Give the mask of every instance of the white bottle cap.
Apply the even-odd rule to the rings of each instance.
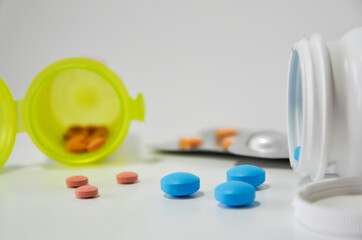
[[[299,189],[294,201],[295,214],[299,222],[309,229],[320,233],[347,237],[362,237],[362,212],[360,208],[355,211],[344,210],[319,206],[313,203],[319,200],[331,197],[343,195],[351,195],[362,194],[362,177],[352,177],[350,178],[346,178],[328,179],[303,186]]]

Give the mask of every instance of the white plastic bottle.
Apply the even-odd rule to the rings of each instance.
[[[353,30],[344,35],[338,42],[326,42],[320,34],[313,34],[309,40],[304,39],[294,45],[289,68],[289,80],[288,133],[290,159],[291,165],[295,171],[304,176],[308,175],[314,180],[321,180],[327,172],[336,173],[341,177],[362,176],[362,27]],[[297,152],[300,146],[300,153]]]

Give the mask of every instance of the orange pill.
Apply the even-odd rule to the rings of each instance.
[[[116,175],[116,179],[119,184],[129,184],[134,183],[138,181],[138,174],[133,172],[122,172]]]
[[[235,137],[227,137],[222,140],[222,145],[221,143],[223,150],[228,150],[231,145],[235,142]]]
[[[88,132],[89,135],[93,135],[92,134],[97,128],[97,126],[89,125],[91,126],[88,126],[85,128]]]
[[[89,133],[88,135],[88,130],[80,126],[72,126],[72,128],[71,126],[63,136],[64,140],[68,140],[73,137],[76,136],[81,135],[85,137],[88,137]]]
[[[201,138],[195,137],[193,137],[190,139],[192,148],[197,148],[201,147],[203,142]]]
[[[66,147],[67,151],[71,152],[72,153],[82,153],[87,151],[87,142],[86,137],[85,137],[81,135],[77,135],[69,139],[66,143]]]
[[[97,127],[91,132],[91,136],[107,137],[108,133],[108,131],[107,127],[101,126],[102,127]]]
[[[81,199],[88,198],[92,198],[97,196],[98,194],[98,188],[94,186],[88,185],[84,185],[86,186],[82,186],[76,189],[75,192],[76,197]]]
[[[93,152],[99,149],[105,145],[106,141],[107,140],[103,137],[93,137],[87,140],[87,144],[86,148],[88,152]]]
[[[192,145],[191,146],[191,142],[189,138],[181,138],[179,141],[179,148],[182,150],[190,150]]]
[[[67,178],[66,181],[66,185],[71,188],[74,188],[86,185],[88,184],[88,178],[84,176],[76,175],[77,176],[72,176]]]
[[[180,138],[179,143],[179,148],[182,150],[189,150],[193,148],[197,148],[201,147],[202,143],[202,139],[197,137],[183,137],[185,138]]]
[[[228,137],[232,137],[237,135],[237,130],[233,128],[218,128],[215,133],[216,138],[218,142],[221,142],[224,138]]]

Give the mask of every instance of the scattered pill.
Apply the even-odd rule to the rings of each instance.
[[[231,207],[242,206],[253,202],[255,198],[255,188],[251,185],[247,183],[238,181],[228,181],[217,186],[214,193],[215,195],[215,199],[221,203]]]
[[[202,139],[198,137],[183,137],[185,138],[180,138],[179,143],[179,148],[182,150],[188,150],[201,147],[202,143]]]
[[[167,175],[161,179],[161,190],[166,193],[170,195],[179,197],[183,196],[187,196],[192,194],[198,191],[200,187],[200,178],[195,175],[190,173],[184,172],[176,172]]]
[[[122,172],[116,175],[116,179],[119,184],[127,184],[136,183],[138,180],[138,174],[133,172]]]
[[[296,147],[294,153],[294,157],[296,161],[299,161],[300,152],[301,148],[301,146],[297,146],[299,147]]]
[[[69,187],[73,188],[83,186],[88,184],[88,178],[84,176],[76,175],[77,176],[72,176],[67,178],[66,181],[66,185]]]
[[[106,139],[103,137],[94,137],[90,138],[87,142],[87,144],[86,148],[88,152],[92,152],[96,151],[102,147],[103,147],[106,142]]]
[[[227,181],[240,181],[248,183],[254,186],[257,186],[261,184],[265,181],[265,172],[262,168],[252,165],[239,165],[228,170],[227,173]]]
[[[237,134],[237,130],[233,128],[218,128],[215,133],[216,138],[218,142],[222,142],[223,139],[227,137],[235,137]]]
[[[223,150],[227,151],[231,145],[235,142],[235,137],[227,137],[223,139],[221,144],[223,149]]]
[[[76,189],[75,192],[76,197],[81,199],[86,198],[92,198],[97,196],[98,194],[98,188],[94,186],[86,185],[84,186],[82,186]]]
[[[69,139],[66,143],[66,147],[67,151],[68,151],[72,153],[82,153],[87,151],[86,139],[87,138],[81,135],[77,135]]]

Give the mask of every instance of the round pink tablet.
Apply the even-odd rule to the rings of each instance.
[[[134,183],[138,181],[138,177],[137,173],[131,172],[122,172],[118,174],[117,174],[116,178],[118,183],[121,184],[129,184]]]
[[[67,178],[66,181],[66,185],[69,187],[74,188],[86,185],[88,184],[88,178],[84,176],[80,176],[78,175],[76,176],[72,176]]]
[[[92,198],[97,196],[98,194],[98,188],[90,185],[84,185],[86,186],[82,186],[76,189],[75,192],[76,197],[81,199],[84,198]]]

